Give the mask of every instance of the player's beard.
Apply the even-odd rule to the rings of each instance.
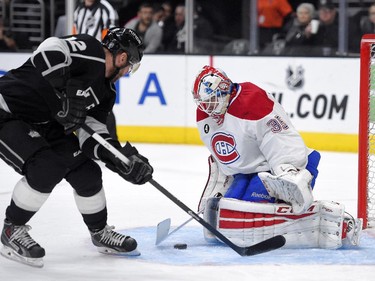
[[[114,72],[108,79],[113,83],[115,83],[121,76],[120,72],[120,68],[116,68]]]
[[[112,65],[114,69],[114,72],[107,78],[113,83],[115,83],[121,76],[120,72],[122,68],[117,66],[116,65],[116,54],[112,53]]]

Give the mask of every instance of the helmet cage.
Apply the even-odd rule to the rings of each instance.
[[[197,105],[199,109],[211,116],[215,116],[224,114],[226,112],[229,101],[229,98],[233,88],[233,84],[229,78],[225,74],[225,73],[212,67],[205,66],[198,75],[195,81],[192,92],[194,100]]]

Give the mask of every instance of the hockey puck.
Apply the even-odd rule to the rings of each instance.
[[[187,244],[183,243],[177,243],[179,244],[175,244],[174,247],[176,249],[181,249],[179,250],[183,249],[186,249],[187,248]]]

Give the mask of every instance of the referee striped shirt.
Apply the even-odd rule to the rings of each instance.
[[[74,21],[73,34],[78,34],[82,33],[87,34],[94,36],[97,40],[101,41],[103,39],[109,28],[113,27],[118,25],[118,15],[115,9],[111,5],[108,1],[104,0],[99,0],[89,7],[86,7],[84,1],[80,3],[74,12]]]

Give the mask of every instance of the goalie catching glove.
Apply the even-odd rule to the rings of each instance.
[[[259,178],[261,179],[268,192],[271,196],[290,204],[291,204],[294,214],[300,214],[305,212],[309,208],[313,201],[313,198],[311,184],[312,176],[309,171],[305,169],[299,170],[292,165],[288,164],[283,164],[275,169],[275,175],[265,172],[258,173]]]
[[[105,163],[107,168],[117,173],[127,181],[132,182],[130,183],[141,185],[149,181],[152,177],[153,169],[149,162],[147,158],[138,153],[137,149],[128,142],[123,147],[118,150],[130,160],[130,166],[127,165],[122,161],[107,150],[103,149],[100,154],[100,159]]]

